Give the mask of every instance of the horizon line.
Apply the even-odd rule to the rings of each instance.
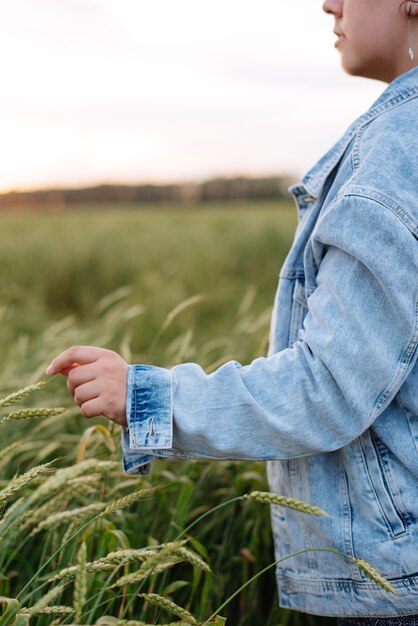
[[[247,172],[239,171],[235,173],[227,172],[192,178],[160,178],[129,180],[103,179],[84,183],[68,184],[62,184],[27,187],[12,187],[0,188],[0,196],[23,193],[33,193],[52,192],[93,189],[100,187],[135,187],[145,185],[165,186],[166,185],[197,185],[214,180],[223,179],[223,180],[244,178],[249,179],[280,178],[284,180],[298,180],[298,174],[273,171],[266,171],[265,173]]]

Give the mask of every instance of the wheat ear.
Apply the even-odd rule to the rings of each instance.
[[[105,516],[115,512],[121,509],[126,508],[130,506],[134,503],[155,492],[155,488],[148,488],[144,489],[141,489],[132,493],[115,500],[107,505],[106,509],[101,513],[101,516]]]
[[[117,619],[117,617],[112,617],[107,615],[103,615],[105,616],[99,618],[95,624],[95,626],[154,626],[151,624],[147,624],[144,622],[139,622],[133,619]]]
[[[119,467],[119,463],[108,461],[97,461],[97,459],[88,459],[80,463],[57,470],[54,475],[45,481],[30,497],[30,502],[43,497],[52,495],[51,493],[58,491],[71,480],[91,471],[104,473],[118,465]]]
[[[83,541],[79,550],[77,558],[77,563],[78,567],[74,583],[73,603],[77,624],[81,623],[81,617],[87,596],[87,571],[86,567],[87,557],[87,547],[85,542]]]
[[[7,487],[0,491],[0,503],[11,499],[17,493],[28,484],[43,474],[49,471],[51,463],[47,463],[45,464],[36,466],[25,473],[15,478],[10,481]]]
[[[136,561],[143,561],[147,559],[150,555],[154,555],[157,551],[157,550],[145,548],[140,549],[127,549],[111,552],[101,559],[99,560],[106,563],[119,564],[123,563],[123,564]]]
[[[133,573],[123,576],[116,581],[112,587],[122,587],[128,584],[137,583],[151,575],[155,575],[160,574],[180,562],[188,562],[195,567],[198,567],[204,571],[211,572],[210,567],[194,552],[182,546],[179,547],[178,542],[174,542],[170,544],[166,544],[164,548],[148,559],[142,564],[139,570]]]
[[[77,564],[63,569],[57,574],[48,580],[48,582],[52,582],[65,578],[72,577],[76,575],[79,568]],[[106,563],[94,562],[86,562],[86,569],[88,572],[105,571],[113,571],[116,566],[111,564]]]
[[[24,507],[19,516],[14,517],[14,515],[19,508],[24,502],[25,498],[22,496],[10,505],[4,514],[0,521],[0,534],[3,540],[11,531],[16,530],[19,526],[23,518],[23,514],[26,512],[26,508]]]
[[[64,523],[70,522],[72,523],[79,522],[90,516],[95,514],[101,511],[105,505],[104,503],[94,503],[82,507],[76,508],[52,514],[40,522],[31,532],[31,537],[43,530],[51,529]]]
[[[144,570],[140,569],[133,573],[123,576],[117,580],[117,582],[113,584],[111,588],[123,587],[129,584],[133,584],[141,581],[145,579],[151,575],[156,575],[164,572],[171,568],[182,560],[180,558],[174,555],[171,556],[166,558],[168,559],[163,562],[161,562],[154,566],[150,569]]]
[[[71,607],[62,605],[54,605],[50,606],[45,606],[42,610],[38,610],[35,615],[68,615],[72,614],[75,610]],[[27,611],[22,610],[22,612],[26,612],[33,615],[33,610],[28,609]]]
[[[181,541],[171,542],[163,544],[163,548],[150,554],[148,552],[148,556],[142,563],[139,570],[133,573],[124,576],[117,580],[111,588],[124,586],[127,584],[138,582],[152,574],[158,574],[170,568],[177,563],[180,559],[176,557],[175,552],[186,543],[186,539]]]
[[[30,511],[32,512],[27,511],[27,516],[23,519],[19,520],[19,527],[22,532],[26,532],[31,527],[35,526],[55,512],[59,510],[62,505],[67,502],[69,498],[67,493],[63,490],[39,506]]]
[[[52,601],[63,592],[65,588],[65,584],[60,584],[55,587],[47,592],[42,598],[26,611],[31,615],[35,615],[43,612],[44,610],[49,604]]]
[[[176,555],[180,556],[182,561],[185,561],[198,568],[206,572],[211,572],[211,569],[207,563],[199,556],[191,550],[185,547],[181,547],[176,551]]]
[[[384,590],[389,593],[396,594],[395,590],[391,583],[386,579],[372,566],[367,562],[363,560],[352,557],[350,557],[357,565],[360,570],[364,572],[369,579],[375,583]]]
[[[90,495],[95,492],[99,490],[101,486],[100,479],[101,481],[101,474],[97,473],[81,476],[72,479],[68,481],[64,488],[67,493],[67,490],[72,497],[77,496],[77,497]]]
[[[23,388],[15,392],[0,400],[0,407],[6,407],[11,405],[17,402],[31,394],[36,391],[40,389],[47,384],[47,381],[41,381],[37,383]]]
[[[137,596],[142,598],[151,604],[155,605],[176,615],[186,622],[187,624],[197,626],[198,622],[196,618],[189,612],[185,609],[179,606],[170,600],[164,597],[154,593],[148,594],[142,593]]]
[[[164,544],[158,552],[151,556],[143,562],[140,568],[141,571],[147,571],[152,570],[154,566],[158,565],[160,563],[168,556],[172,556],[179,548],[184,546],[187,542],[187,540],[183,540],[179,541],[169,542]]]
[[[317,507],[295,499],[268,492],[255,491],[240,497],[244,500],[254,500],[258,502],[279,505],[285,507],[304,513],[319,516],[327,516],[327,513],[323,510]]]
[[[88,572],[101,571],[113,571],[118,565],[148,558],[149,554],[153,554],[157,551],[144,549],[140,550],[127,549],[109,553],[107,556],[92,562],[87,562],[86,567]],[[78,565],[73,565],[62,570],[48,581],[49,582],[55,581],[65,577],[74,576],[78,568]]]
[[[226,623],[226,618],[223,618],[219,616],[217,616],[214,620],[209,622],[206,626],[224,626]],[[166,625],[164,626],[190,626],[190,622],[179,621],[175,621],[177,622],[173,622]]]
[[[131,620],[118,620],[111,626],[153,626],[151,625],[141,621]]]
[[[0,424],[7,421],[16,420],[24,420],[29,419],[42,418],[59,415],[63,414],[66,410],[64,407],[50,408],[35,408],[24,408],[13,411],[7,415],[0,419]]]

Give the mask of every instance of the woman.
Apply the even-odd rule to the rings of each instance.
[[[300,220],[294,244],[282,269],[273,315],[269,356],[244,367],[231,361],[209,376],[196,364],[182,364],[169,370],[141,365],[129,366],[114,352],[90,347],[72,347],[52,362],[47,372],[68,374],[68,388],[85,416],[103,415],[122,425],[125,471],[133,473],[147,472],[152,458],[267,459],[271,490],[319,505],[330,515],[319,519],[273,506],[272,517],[277,559],[308,547],[339,550],[354,558],[367,560],[391,582],[397,595],[389,594],[370,581],[355,562],[325,551],[306,552],[281,563],[277,571],[281,605],[318,615],[341,617],[341,624],[418,624],[418,175],[418,70],[414,56],[418,47],[418,2],[387,0],[326,0],[323,9],[335,18],[336,45],[346,72],[390,83],[376,103],[352,125],[337,143],[291,191],[297,204]]]

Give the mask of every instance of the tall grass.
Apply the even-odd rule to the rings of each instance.
[[[207,606],[202,606],[202,593],[213,585],[214,573],[207,561],[208,557],[205,546],[190,534],[190,530],[212,515],[238,502],[251,501],[288,507],[302,514],[325,516],[326,512],[313,505],[259,490],[232,498],[196,515],[190,523],[182,522],[180,532],[173,526],[176,538],[159,543],[154,538],[141,548],[123,547],[112,551],[104,538],[109,532],[116,537],[122,532],[117,529],[117,520],[130,508],[150,498],[155,505],[158,492],[169,485],[165,476],[158,486],[138,489],[120,497],[126,486],[121,478],[118,464],[113,461],[93,457],[53,470],[51,462],[38,465],[11,479],[0,492],[0,543],[3,552],[0,560],[3,582],[16,578],[12,585],[3,585],[0,603],[6,607],[0,616],[0,626],[21,626],[35,621],[41,624],[55,616],[54,624],[67,624],[74,618],[77,625],[114,623],[119,624],[161,624],[166,614],[172,614],[181,620],[177,624],[196,626],[219,626],[227,621],[218,614],[251,585],[274,566],[274,561],[240,584],[213,612]],[[392,586],[368,563],[329,549],[333,554],[354,560],[369,579],[389,593],[394,593]],[[30,558],[33,574],[24,567],[18,572],[17,567],[30,559],[22,560],[28,539],[39,533],[43,534],[44,545],[39,558],[35,557],[32,544]],[[20,401],[41,386],[33,385],[10,395],[0,403],[3,407]],[[180,590],[187,591],[181,606],[172,600],[172,595],[180,595]],[[28,419],[39,418],[37,409],[28,409]],[[191,568],[193,577],[180,571],[178,566]],[[73,505],[80,496],[88,502],[78,506]],[[259,620],[261,611],[257,605],[257,617],[251,618]]]
[[[8,598],[0,626],[19,620],[40,626],[78,622],[92,625],[106,613],[114,617],[100,623],[128,620],[152,624],[173,622],[177,617],[151,600],[162,595],[203,622],[229,598],[233,599],[221,610],[229,626],[316,624],[315,619],[278,609],[273,568],[246,586],[255,575],[272,564],[273,554],[268,507],[239,497],[249,493],[267,491],[264,464],[243,462],[157,462],[150,477],[128,478],[121,471],[119,429],[100,418],[86,422],[68,400],[63,379],[56,378],[31,395],[20,399],[25,409],[67,407],[66,413],[23,420],[8,420],[1,424],[0,490],[33,468],[48,465],[48,473],[35,476],[0,507],[0,596]],[[291,241],[296,217],[287,205],[237,208],[229,213],[215,208],[200,211],[167,209],[153,212],[113,211],[98,214],[78,213],[49,216],[1,216],[0,274],[0,398],[39,380],[49,359],[72,343],[97,344],[118,350],[129,361],[168,365],[194,359],[209,371],[231,357],[245,362],[266,352],[270,312],[280,267]],[[195,524],[183,537],[188,543],[169,549],[191,524]],[[45,596],[57,611],[46,613]],[[0,417],[10,413],[10,408],[3,408]],[[122,577],[134,575],[135,582]]]

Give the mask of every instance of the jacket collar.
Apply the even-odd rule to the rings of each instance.
[[[310,195],[314,199],[318,198],[329,175],[341,159],[350,142],[359,130],[368,123],[389,109],[393,108],[418,95],[418,66],[403,74],[390,83],[381,95],[375,102],[368,111],[355,120],[342,137],[316,164],[305,176],[299,184],[291,186],[289,191],[298,195],[302,192]]]

